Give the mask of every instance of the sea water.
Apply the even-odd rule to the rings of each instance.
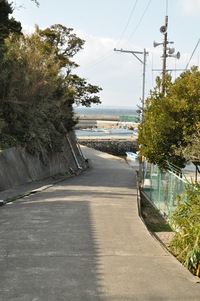
[[[79,107],[74,107],[74,112],[78,114],[91,115],[125,115],[132,116],[132,115],[136,116],[138,115],[137,110],[139,109],[132,107],[126,106],[122,107],[106,106],[97,105],[95,106],[87,107],[77,106]]]

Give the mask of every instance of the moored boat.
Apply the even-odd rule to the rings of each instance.
[[[138,159],[138,152],[136,153],[128,151],[126,152],[125,152],[127,156],[128,160],[129,159],[135,160]]]

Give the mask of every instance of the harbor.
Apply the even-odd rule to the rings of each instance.
[[[101,151],[108,153],[112,155],[123,156],[125,155],[126,151],[136,152],[138,149],[137,143],[138,129],[138,123],[134,121],[136,120],[134,115],[124,116],[126,115],[113,114],[109,114],[106,112],[103,114],[79,114],[78,119],[79,121],[75,128],[75,132],[78,142],[82,145]]]
[[[87,113],[80,111],[77,115],[78,122],[75,127],[76,135],[78,139],[89,138],[95,139],[96,136],[99,139],[117,139],[115,138],[122,139],[120,138],[127,139],[136,139],[137,137],[138,127],[139,121],[137,116],[131,112],[129,115],[120,115],[120,112],[110,111],[103,111],[103,114],[100,108],[98,113],[93,111],[88,109]]]

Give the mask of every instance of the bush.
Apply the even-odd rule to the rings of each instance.
[[[175,235],[170,245],[170,249],[180,262],[182,262],[193,274],[197,275],[198,265],[200,262],[200,184],[195,184],[189,185],[186,187],[186,191],[184,195],[178,197],[178,205],[176,209],[171,217],[171,221],[175,231]]]

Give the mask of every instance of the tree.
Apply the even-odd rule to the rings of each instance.
[[[35,35],[39,44],[40,50],[44,57],[51,55],[53,56],[54,62],[58,63],[60,69],[60,73],[64,77],[65,83],[65,89],[66,91],[70,90],[71,103],[85,106],[89,106],[93,103],[97,104],[100,103],[99,97],[94,94],[98,93],[101,89],[101,88],[95,85],[88,84],[86,80],[72,73],[72,70],[78,66],[72,59],[79,51],[83,49],[85,41],[77,37],[73,32],[73,28],[66,28],[64,25],[56,24],[44,30],[40,30],[37,25]]]
[[[39,5],[39,1],[35,0],[30,0],[35,2],[38,7]]]
[[[167,82],[166,97],[160,91],[160,79],[157,80],[157,85],[151,93],[149,98],[147,98],[144,110],[144,123],[140,126],[138,143],[141,145],[141,151],[150,163],[158,164],[162,168],[166,168],[166,160],[182,168],[185,164],[188,158],[184,154],[183,149],[189,146],[189,142],[188,137],[191,137],[196,134],[198,125],[200,121],[200,92],[199,88],[200,84],[200,73],[196,67],[192,67],[191,69],[183,73],[172,83],[169,77]]]
[[[84,41],[80,39],[74,34],[72,29],[69,29],[61,25],[54,25],[45,30],[41,30],[37,26],[35,33],[29,36],[22,35],[21,37],[12,34],[6,40],[7,51],[1,64],[0,73],[0,139],[2,148],[10,146],[23,145],[29,152],[41,154],[44,161],[48,157],[49,153],[61,150],[63,139],[68,131],[72,130],[77,121],[74,115],[73,108],[73,104],[81,104],[89,106],[93,103],[100,103],[100,99],[96,94],[102,89],[97,86],[88,84],[86,80],[72,73],[77,64],[72,60],[75,54],[82,48]]]
[[[196,165],[198,166],[200,163],[200,124],[198,124],[198,128],[197,131],[190,136],[186,137],[187,146],[185,148],[181,149],[182,154],[183,152],[184,157],[188,159],[188,160],[192,162]]]
[[[13,17],[10,18],[9,16],[13,14],[14,9],[13,5],[13,1],[1,0],[0,3],[0,53],[1,55],[4,50],[5,52],[4,45],[4,39],[8,37],[10,33],[16,33],[21,34],[22,29],[21,24],[18,20],[17,22]],[[38,7],[39,5],[39,1],[35,0],[30,0],[35,2]]]
[[[199,89],[200,81],[200,73],[197,67],[192,67],[191,69],[183,73],[176,81],[171,93],[177,95],[181,95],[183,102],[184,106],[182,110],[183,120],[183,131],[185,143],[186,144],[180,145],[179,149],[177,149],[177,153],[181,154],[182,153],[185,158],[192,162],[196,165],[200,165],[200,132],[199,134],[200,128],[200,93]]]
[[[12,6],[9,2],[5,0],[6,1],[0,1],[0,49],[2,53],[5,38],[12,32],[19,33],[20,35],[21,31],[22,27],[21,28],[21,23],[16,21],[15,20],[13,17],[9,18],[9,15],[12,14],[13,10]]]

